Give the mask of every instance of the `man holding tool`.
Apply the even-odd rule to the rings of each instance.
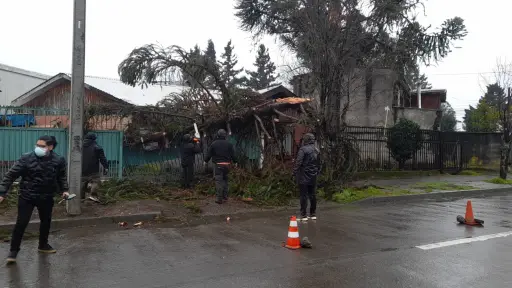
[[[44,253],[55,253],[56,251],[53,247],[48,244],[48,239],[50,228],[54,203],[53,197],[56,190],[60,192],[65,200],[74,197],[69,195],[68,190],[66,163],[64,158],[53,152],[56,144],[55,138],[47,135],[40,137],[36,143],[34,151],[23,155],[5,175],[3,179],[0,183],[0,203],[4,200],[10,187],[17,178],[21,177],[19,184],[18,211],[18,215],[11,239],[10,253],[7,258],[7,264],[15,263],[17,255],[19,251],[23,235],[32,215],[33,209],[37,207],[40,220],[39,252]]]

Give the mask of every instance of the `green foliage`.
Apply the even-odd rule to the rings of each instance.
[[[278,84],[274,83],[276,79],[280,75],[275,75],[276,66],[271,60],[268,49],[262,43],[259,47],[254,65],[257,67],[256,71],[247,71],[249,78],[247,82],[247,86],[255,91],[264,89]]]
[[[482,98],[481,98],[478,103],[476,108],[470,106],[469,109],[466,109],[464,119],[465,130],[469,132],[495,132],[499,131],[500,127],[499,121],[500,121],[499,111],[494,107],[490,105]]]
[[[428,183],[419,183],[412,186],[411,188],[423,190],[426,192],[441,191],[451,191],[464,190],[468,190],[475,189],[475,187],[467,185],[460,185],[452,183],[444,182],[432,182]]]
[[[181,70],[183,81],[190,87],[196,89],[202,87],[198,84],[204,82],[206,78],[206,74],[204,70],[199,67],[190,65],[185,69]],[[205,55],[203,55],[198,44],[192,49],[190,51],[188,57],[189,62],[195,64],[200,64],[204,63],[205,59]]]
[[[503,179],[499,177],[491,179],[490,180],[486,180],[486,182],[494,184],[507,185],[512,185],[512,180],[508,179]]]
[[[413,192],[404,189],[394,190],[389,190],[387,191],[381,188],[370,186],[371,187],[353,188],[346,188],[339,192],[335,193],[332,197],[332,201],[339,203],[350,203],[372,197],[395,196],[403,195],[412,194]]]
[[[441,108],[442,110],[442,116],[440,124],[440,131],[455,131],[456,129],[457,122],[456,118],[456,114],[454,110],[448,102],[444,103],[443,102]]]
[[[170,200],[172,197],[169,187],[141,181],[119,180],[111,180],[102,183],[98,189],[99,199],[101,203],[105,205],[119,201],[123,201],[149,199]]]
[[[214,43],[210,38],[208,41],[207,48],[204,52],[204,57],[206,57],[211,63],[215,63],[216,66],[217,64],[217,60],[215,47]],[[215,80],[211,75],[207,75],[205,84],[208,88],[212,89],[216,89]]]
[[[234,69],[238,63],[237,56],[233,53],[234,48],[231,39],[224,48],[224,52],[221,56],[222,58],[220,70],[221,72],[221,78],[224,82],[228,88],[232,88],[237,87],[246,80],[241,78],[237,76],[243,71],[243,68],[239,69]]]
[[[407,160],[411,159],[414,154],[420,149],[423,143],[423,138],[421,133],[420,126],[416,123],[408,119],[402,118],[399,122],[389,129],[387,137],[387,146],[390,151],[391,155],[399,164],[399,168],[403,169],[404,165]]]
[[[474,170],[464,170],[459,173],[458,174],[458,175],[469,176],[480,176],[483,174],[479,172]]]

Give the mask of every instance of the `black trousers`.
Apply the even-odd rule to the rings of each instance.
[[[18,214],[15,226],[12,234],[10,251],[19,251],[21,243],[24,233],[32,215],[35,206],[38,210],[40,222],[39,247],[41,247],[48,244],[48,238],[50,230],[54,200],[50,197],[39,199],[27,200],[19,197],[18,204]]]
[[[316,185],[305,185],[301,184],[299,185],[300,195],[300,204],[301,216],[307,216],[307,212],[308,198],[310,202],[310,215],[315,215],[316,211],[316,207],[317,203],[316,198]]]
[[[217,200],[221,201],[222,199],[227,200],[228,198],[228,176],[229,170],[228,166],[224,165],[216,165],[215,168],[215,180],[216,192]]]
[[[192,185],[194,178],[194,165],[186,165],[182,166],[182,184],[183,188],[190,188]]]

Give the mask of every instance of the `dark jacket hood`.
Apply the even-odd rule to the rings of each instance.
[[[190,134],[187,134],[183,135],[182,139],[184,143],[187,143],[192,141],[193,140]]]

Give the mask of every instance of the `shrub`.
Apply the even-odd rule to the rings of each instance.
[[[423,142],[423,138],[421,134],[420,126],[416,123],[410,120],[402,118],[399,122],[389,129],[388,133],[387,146],[390,151],[392,157],[397,161],[399,165],[399,169],[403,169],[407,160],[411,159],[416,152],[421,148]]]

